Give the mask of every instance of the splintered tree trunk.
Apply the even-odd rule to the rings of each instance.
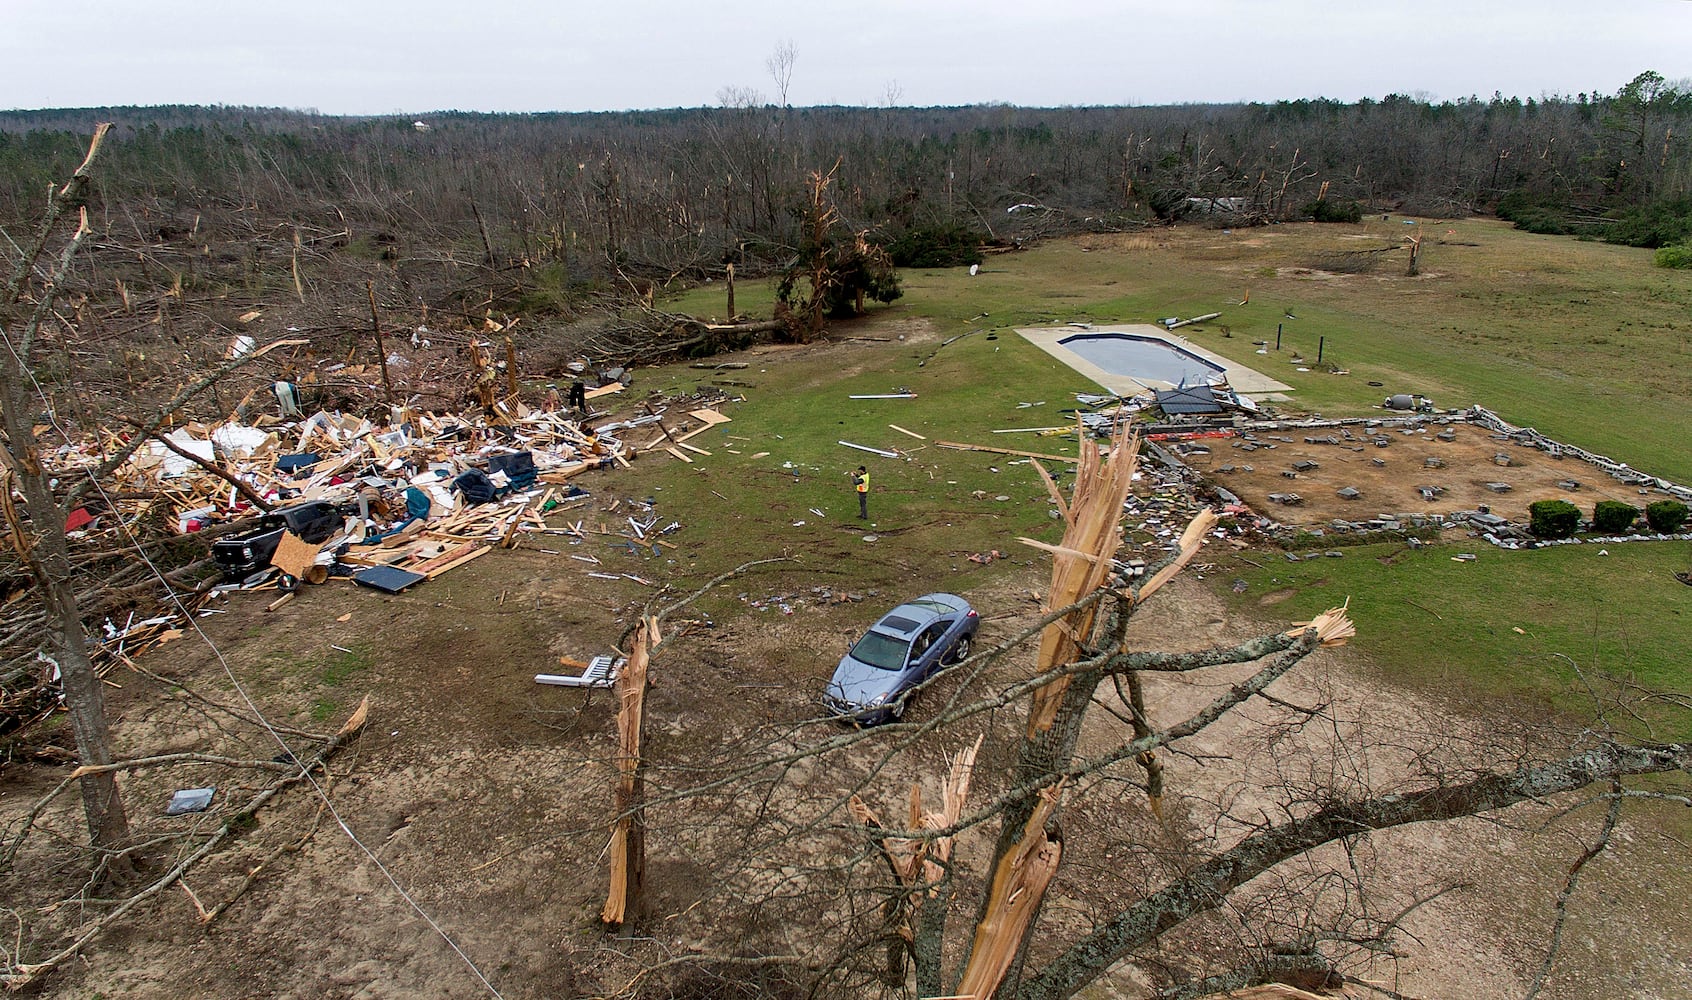
[[[643,730],[643,706],[650,652],[660,642],[657,621],[649,616],[638,626],[627,663],[618,675],[614,686],[619,703],[618,722],[619,746],[610,856],[610,888],[601,915],[602,922],[615,929],[623,930],[639,918],[644,882],[644,794],[641,749]]]
[[[985,998],[996,994],[1018,962],[1045,891],[1061,862],[1062,846],[1055,821],[1065,787],[1057,781],[1006,808],[995,850],[992,880],[981,905],[967,963],[954,993]],[[1048,606],[1053,610],[1071,605],[1109,582],[1112,555],[1120,544],[1117,526],[1137,459],[1138,439],[1117,439],[1103,460],[1095,450],[1083,449],[1069,502],[1059,496],[1054,481],[1040,470],[1067,524],[1060,546],[1042,546],[1055,554]],[[1021,784],[1062,769],[1073,754],[1098,675],[1058,675],[1034,694],[1013,780]],[[1044,629],[1036,669],[1048,673],[1076,659],[1082,641],[1092,633],[1097,604],[1072,612]]]
[[[113,761],[100,681],[88,653],[63,532],[51,529],[64,524],[66,514],[53,498],[37,458],[32,429],[16,419],[18,395],[14,378],[6,379],[5,424],[21,474],[18,478],[31,518],[27,527],[10,502],[13,474],[8,471],[0,485],[6,492],[5,511],[13,544],[35,581],[46,612],[48,648],[62,683],[64,699],[76,741],[79,763],[85,767],[107,765]],[[130,840],[126,814],[113,771],[81,776],[79,783],[92,846],[102,851],[121,852]],[[126,855],[112,852],[103,864],[105,874],[123,876],[132,868]]]
[[[48,613],[50,644],[57,652],[68,712],[77,744],[79,763],[84,766],[106,766],[114,761],[103,699],[103,686],[90,659],[71,576],[70,562],[62,531],[37,531],[39,561],[31,560],[41,574],[38,580]],[[94,847],[117,851],[127,846],[130,838],[125,809],[118,788],[115,773],[100,773],[79,778],[84,808]],[[53,501],[43,480],[26,476],[24,494],[37,522],[64,525],[65,513]],[[129,863],[116,855],[105,864],[113,875],[127,874]]]

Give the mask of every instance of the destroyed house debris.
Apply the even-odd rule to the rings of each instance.
[[[1219,414],[1223,412],[1223,405],[1217,398],[1217,394],[1208,384],[1164,390],[1156,390],[1155,395],[1156,406],[1167,416],[1176,416],[1198,414]]]
[[[148,443],[101,482],[102,492],[71,511],[66,536],[89,565],[115,558],[116,571],[85,582],[92,656],[100,673],[185,634],[190,616],[212,613],[237,590],[270,591],[272,611],[301,596],[301,585],[341,580],[390,594],[418,585],[525,537],[544,533],[585,551],[599,539],[633,556],[652,557],[675,545],[658,537],[681,526],[660,523],[650,504],[610,503],[618,522],[593,524],[581,515],[589,495],[573,481],[586,470],[623,468],[635,454],[669,434],[668,422],[685,449],[685,439],[731,419],[714,408],[730,398],[709,389],[680,399],[652,400],[630,419],[528,408],[511,395],[461,413],[432,413],[395,406],[387,423],[322,409],[294,422],[264,415],[251,421],[189,422]],[[22,626],[41,612],[31,601],[14,601],[5,609],[8,638],[0,654],[0,733],[28,723],[57,704],[56,679],[35,661],[36,630]],[[47,456],[63,472],[92,469],[122,442],[121,434],[103,429]],[[168,596],[141,560],[124,557],[136,543],[188,552],[189,564],[166,568]],[[652,584],[636,573],[598,573],[604,558],[571,552],[587,576]],[[665,429],[653,442],[627,443],[653,425]],[[602,396],[622,390],[620,382],[587,393]],[[569,518],[563,527],[546,523],[550,514]]]

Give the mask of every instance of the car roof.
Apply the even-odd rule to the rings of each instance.
[[[908,638],[944,616],[961,613],[969,605],[961,599],[944,594],[929,594],[898,606],[875,623],[873,629],[904,638]]]

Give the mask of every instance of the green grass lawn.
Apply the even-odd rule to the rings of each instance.
[[[1678,481],[1692,483],[1692,275],[1652,268],[1648,251],[1525,234],[1490,220],[1403,222],[1350,226],[1289,225],[1231,232],[1186,228],[1129,236],[1081,237],[991,258],[974,278],[961,269],[905,271],[905,297],[865,327],[838,326],[834,337],[885,333],[888,319],[924,319],[940,339],[969,334],[948,346],[867,342],[822,354],[773,352],[751,370],[730,374],[753,385],[730,423],[693,440],[717,453],[693,467],[674,462],[653,473],[671,511],[712,540],[688,556],[700,572],[781,551],[807,561],[794,582],[830,575],[841,586],[969,587],[996,572],[967,562],[967,554],[997,547],[1024,562],[1042,557],[1011,542],[1017,535],[1056,538],[1043,488],[1029,466],[1007,456],[941,451],[934,438],[1073,454],[1055,439],[989,433],[996,427],[1057,425],[1074,392],[1097,389],[1007,331],[1011,327],[1083,321],[1135,322],[1221,310],[1221,319],[1183,331],[1193,341],[1295,386],[1293,409],[1335,416],[1365,414],[1390,391],[1420,391],[1447,408],[1480,403],[1514,422]],[[1526,697],[1573,712],[1584,708],[1574,664],[1593,678],[1624,678],[1658,690],[1692,686],[1692,630],[1684,615],[1691,593],[1669,571],[1692,568],[1692,548],[1683,543],[1567,547],[1511,554],[1475,541],[1458,547],[1481,557],[1473,563],[1453,563],[1450,545],[1422,552],[1378,547],[1348,549],[1346,558],[1292,564],[1273,552],[1237,569],[1250,587],[1234,606],[1262,615],[1264,593],[1286,592],[1275,618],[1307,616],[1351,596],[1363,651],[1406,684],[1499,698]],[[1425,233],[1420,276],[1406,277],[1402,251],[1362,275],[1328,273],[1337,253],[1391,245],[1416,229]],[[876,543],[863,543],[847,473],[861,462],[873,473]],[[724,311],[721,285],[695,291],[669,305],[705,315]],[[744,313],[765,313],[774,295],[767,282],[741,282],[736,303]],[[648,376],[665,387],[688,390],[708,374],[678,366]],[[1324,337],[1323,356],[1350,374],[1294,370],[1294,351],[1311,361]],[[882,448],[917,449],[906,459],[881,459],[836,445],[842,439]],[[850,401],[847,395],[911,388],[916,400]],[[1283,350],[1258,356],[1253,340],[1274,341],[1279,327]],[[921,443],[886,427],[890,422],[930,437]],[[1209,578],[1225,589],[1233,572]]]
[[[994,570],[969,561],[968,555],[997,549],[1024,560],[1044,557],[1013,541],[1019,534],[1054,540],[1060,533],[1038,475],[1025,458],[940,448],[936,441],[955,441],[1063,455],[1078,454],[1076,440],[990,434],[991,428],[1061,424],[1072,418],[1059,412],[1090,384],[1021,339],[980,333],[943,346],[931,337],[919,343],[867,342],[847,348],[771,350],[747,369],[721,373],[747,385],[744,401],[723,409],[733,419],[688,441],[712,453],[689,464],[657,455],[636,463],[665,516],[690,527],[682,551],[696,577],[781,553],[800,561],[782,584],[853,589],[965,589]],[[641,375],[641,388],[690,393],[714,374],[674,365]],[[871,474],[870,522],[859,521],[850,473],[862,463]],[[915,399],[851,400],[850,395],[888,393],[905,388],[916,394]],[[840,440],[904,454],[892,459],[839,445]],[[893,429],[890,423],[924,436],[923,441]]]
[[[1231,605],[1243,613],[1302,619],[1348,601],[1360,635],[1352,642],[1394,680],[1451,694],[1532,698],[1571,712],[1590,712],[1591,699],[1576,670],[1606,696],[1617,694],[1617,684],[1630,683],[1654,691],[1692,688],[1692,590],[1674,579],[1671,572],[1692,566],[1692,546],[1684,542],[1562,546],[1530,551],[1506,551],[1480,542],[1412,550],[1398,543],[1348,548],[1344,557],[1287,562],[1276,552],[1247,556],[1259,565],[1228,563],[1218,584],[1244,579],[1248,586],[1243,594],[1228,593]],[[1658,722],[1671,718],[1662,705],[1641,707],[1641,717]],[[1659,738],[1692,736],[1683,714],[1675,731],[1657,733]],[[1476,554],[1473,563],[1453,560],[1458,551]]]

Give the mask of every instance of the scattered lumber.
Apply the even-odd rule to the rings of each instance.
[[[936,441],[935,444],[941,447],[956,450],[973,451],[1039,459],[1071,464],[1081,463],[1083,459],[1077,456],[1067,456],[1008,449],[946,441]]]
[[[896,458],[900,457],[898,453],[842,440],[838,440],[837,444],[850,448],[871,453],[888,458]]]

